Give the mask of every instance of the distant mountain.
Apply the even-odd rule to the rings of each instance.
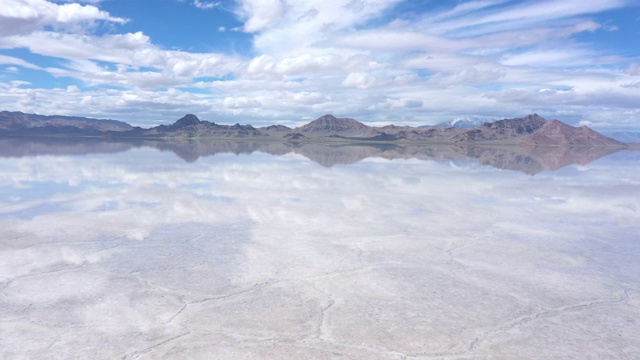
[[[451,120],[444,122],[439,123],[433,126],[452,127],[464,129],[472,128],[480,126],[488,122],[483,119],[471,118],[463,119]],[[433,127],[431,126],[421,126],[424,127]]]
[[[451,138],[455,142],[469,143],[484,142],[504,143],[524,145],[585,146],[624,146],[626,145],[614,139],[605,136],[585,126],[577,128],[555,120],[548,121],[535,114],[521,118],[516,118],[500,120],[492,123],[486,123],[479,127],[470,129]]]
[[[169,126],[161,125],[145,130],[139,131],[138,136],[170,138],[251,138],[265,136],[258,130],[250,125],[244,125],[236,124],[231,126],[215,124],[214,122],[202,121],[196,116],[192,114],[188,114]]]
[[[222,125],[207,121],[203,121],[193,114],[188,114],[169,125],[161,125],[147,129],[132,127],[128,124],[112,120],[102,120],[74,117],[34,115],[4,111],[0,113],[0,135],[48,135],[101,136],[113,138],[219,139],[268,139],[293,142],[321,141],[326,142],[344,142],[353,141],[377,143],[406,142],[426,142],[435,144],[468,143],[496,143],[500,144],[572,146],[625,146],[624,144],[585,127],[576,128],[555,120],[548,121],[536,114],[529,115],[525,117],[505,119],[469,128],[458,126],[411,127],[390,125],[382,127],[371,127],[351,118],[338,118],[332,115],[325,115],[305,125],[293,129],[280,125],[275,125],[259,128],[248,125]]]
[[[294,129],[295,131],[303,134],[311,132],[316,133],[322,132],[323,133],[347,132],[354,133],[360,133],[372,131],[372,128],[364,124],[353,119],[345,118],[337,118],[334,116],[329,114],[321,117],[303,126]]]
[[[513,139],[523,135],[531,134],[543,127],[547,120],[535,114],[522,118],[514,118],[501,120],[491,123],[486,123],[481,126],[466,131],[453,137],[452,140],[455,142],[467,142],[490,141]]]
[[[198,124],[202,123],[198,117],[192,114],[188,114],[178,120],[172,125],[171,124],[172,129],[179,129],[184,128],[190,126],[198,125]]]
[[[132,130],[132,126],[124,122],[113,120],[105,120],[81,117],[56,115],[48,116],[33,114],[27,114],[20,112],[1,111],[0,114],[0,132],[19,133],[50,133],[71,132],[76,133],[84,131],[97,133],[111,131],[120,132]]]
[[[640,143],[640,132],[626,131],[619,131],[608,134],[608,136],[614,139],[624,143]]]

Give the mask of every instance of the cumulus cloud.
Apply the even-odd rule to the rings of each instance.
[[[97,36],[78,34],[59,33],[48,31],[39,31],[28,35],[0,38],[0,47],[9,48],[26,48],[35,53],[69,60],[62,67],[56,68],[50,67],[45,70],[56,76],[65,76],[77,78],[92,84],[111,84],[146,87],[185,85],[193,78],[208,76],[224,76],[235,71],[239,65],[239,60],[224,55],[211,53],[195,53],[173,50],[164,50],[152,44],[150,38],[142,32]],[[12,60],[14,64],[26,67],[35,67],[25,62],[6,58],[5,61]],[[114,67],[98,67],[94,61],[112,63]],[[139,72],[138,67],[148,67],[156,70]]]
[[[489,66],[486,68],[472,66],[470,67],[466,67],[458,71],[450,72],[449,73],[443,72],[435,74],[430,80],[431,83],[437,83],[441,85],[477,84],[495,82],[504,76],[504,70],[493,68]]]
[[[321,74],[341,69],[350,68],[349,64],[353,64],[360,61],[356,58],[352,57],[345,59],[334,54],[318,55],[312,55],[308,53],[304,53],[293,56],[285,57],[279,59],[268,55],[260,55],[251,60],[246,69],[246,74],[253,78],[279,78],[283,76],[294,76],[298,75],[305,76],[321,75]]]
[[[271,55],[289,55],[307,47],[312,44],[329,38],[338,31],[347,30],[357,25],[380,16],[384,11],[393,7],[400,0],[368,0],[365,7],[361,1],[347,0],[324,1],[320,0],[241,0],[238,14],[245,20],[244,31],[257,33],[254,44],[263,53]]]
[[[366,89],[372,87],[376,85],[376,78],[372,75],[368,73],[360,72],[351,73],[346,77],[342,83],[342,85],[346,87],[350,87],[362,89]]]
[[[638,98],[638,61],[582,42],[575,34],[609,31],[619,25],[612,21],[601,23],[590,15],[626,6],[623,0],[589,2],[549,0],[539,2],[490,0],[465,1],[405,14],[399,0],[238,0],[232,10],[225,9],[217,1],[183,0],[188,6],[234,12],[242,25],[211,25],[216,37],[249,37],[251,51],[222,50],[199,53],[183,49],[163,48],[141,28],[128,32],[93,32],[95,24],[123,24],[126,20],[99,9],[100,1],[71,2],[36,0],[0,1],[0,49],[25,49],[42,57],[21,58],[11,54],[0,55],[4,75],[18,82],[20,69],[42,70],[54,76],[106,90],[102,93],[90,91],[84,85],[64,96],[74,95],[95,112],[105,112],[97,107],[101,103],[117,114],[136,113],[136,107],[152,106],[148,121],[153,122],[172,106],[182,111],[264,124],[280,121],[296,121],[302,117],[330,112],[379,122],[433,123],[471,114],[493,118],[531,112],[558,114],[563,111],[574,117],[587,112],[595,122],[612,115],[612,103],[628,109]],[[57,103],[72,114],[74,101],[67,102],[54,90],[5,82],[0,103],[45,113]],[[632,121],[637,113],[626,112],[615,115],[623,121]]]
[[[248,32],[258,32],[276,24],[284,16],[286,5],[282,0],[245,0],[240,2],[239,14],[246,19],[244,30]]]
[[[0,36],[4,36],[22,34],[26,34],[43,28],[49,26],[56,28],[68,30],[79,30],[87,26],[91,26],[95,21],[103,21],[122,24],[128,21],[125,19],[111,16],[108,12],[101,10],[93,5],[81,5],[76,3],[64,4],[60,5],[46,0],[0,0],[0,8],[4,9],[0,13]]]
[[[242,97],[226,97],[223,103],[226,108],[233,109],[239,109],[254,108],[259,107],[262,105],[260,101],[254,98]]]

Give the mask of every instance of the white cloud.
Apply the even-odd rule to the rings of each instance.
[[[439,36],[415,32],[391,30],[368,30],[336,37],[332,42],[333,45],[349,48],[389,51],[398,50],[415,50],[438,51],[455,51],[470,46],[470,42],[444,38]]]
[[[375,76],[368,73],[360,72],[350,73],[341,84],[346,87],[350,87],[362,89],[366,89],[375,86],[377,82]]]
[[[502,78],[505,74],[505,70],[493,68],[492,66],[484,66],[481,65],[475,66],[466,67],[460,70],[449,73],[436,73],[429,81],[444,85],[475,84],[490,83],[495,82]]]
[[[193,5],[198,8],[201,9],[206,10],[214,8],[220,5],[220,2],[206,1],[194,0]]]
[[[248,65],[246,69],[246,73],[249,77],[259,79],[268,78],[272,79],[281,78],[284,76],[315,76],[351,68],[367,66],[361,57],[353,56],[345,59],[334,54],[316,55],[312,55],[308,53],[303,53],[294,56],[290,56],[277,59],[268,55],[261,55],[254,58]]]
[[[260,101],[254,98],[242,97],[226,97],[223,103],[226,108],[231,109],[237,109],[256,108],[262,105]]]
[[[239,14],[246,19],[244,31],[257,33],[254,44],[256,48],[264,54],[283,56],[300,53],[302,49],[308,49],[313,44],[327,39],[337,32],[350,29],[380,15],[386,10],[394,6],[399,0],[368,0],[365,7],[363,2],[355,0],[338,0],[334,1],[314,0],[241,0]]]
[[[533,2],[515,3],[505,8],[501,7],[487,10],[478,13],[473,12],[461,17],[452,17],[446,16],[442,19],[436,19],[436,23],[430,29],[436,33],[458,33],[458,35],[474,36],[502,31],[515,30],[546,24],[551,24],[556,21],[574,17],[596,13],[621,7],[626,4],[626,0],[597,0],[586,3],[579,0],[546,0]],[[427,21],[434,20],[427,17]]]
[[[0,48],[16,48],[25,47],[35,53],[69,60],[64,68],[46,68],[49,72],[56,76],[74,77],[93,84],[108,84],[147,87],[185,85],[189,83],[191,78],[207,76],[224,76],[238,70],[240,60],[213,53],[194,53],[171,50],[163,50],[152,44],[149,37],[141,32],[98,36],[49,32],[35,32],[29,35],[0,38]],[[115,68],[98,67],[94,61],[100,61],[114,64]],[[23,61],[17,63],[15,59],[7,57],[5,61],[13,61],[17,65],[34,67]],[[137,67],[148,67],[157,71],[138,71]]]
[[[281,0],[242,0],[240,3],[239,15],[247,19],[243,29],[248,32],[257,32],[265,29],[277,23],[285,14],[285,3]]]
[[[92,33],[92,26],[103,22],[118,24],[127,21],[99,9],[99,2],[58,4],[42,0],[0,1],[3,10],[0,16],[0,49],[24,49],[48,59],[0,55],[0,63],[5,65],[3,76],[16,81],[21,75],[10,71],[29,68],[98,88],[118,86],[103,93],[80,86],[75,94],[91,112],[125,114],[136,107],[153,106],[147,121],[154,122],[182,111],[266,124],[277,121],[298,121],[313,114],[336,113],[375,122],[429,123],[472,114],[491,118],[533,112],[559,114],[563,112],[577,120],[578,114],[594,114],[588,118],[599,122],[616,111],[611,106],[628,107],[638,100],[638,61],[578,40],[575,34],[608,31],[617,26],[616,21],[596,22],[590,15],[624,6],[622,0],[588,2],[547,0],[543,2],[490,0],[464,1],[411,14],[397,13],[399,0],[238,0],[233,10],[242,22],[242,26],[211,24],[216,37],[243,36],[232,32],[250,32],[252,50],[243,54],[230,51],[196,53],[185,49],[163,48],[141,28],[129,33],[112,31],[99,35]],[[5,84],[0,103],[45,113],[58,108],[73,114],[74,103],[51,89]],[[183,0],[189,6],[226,10],[215,1]],[[621,122],[630,122],[637,113],[618,114]]]
[[[25,68],[36,69],[40,69],[39,67],[24,60],[20,58],[9,56],[4,55],[0,55],[0,64],[11,65],[15,65],[20,66]]]
[[[125,19],[111,16],[108,12],[103,11],[93,5],[81,5],[76,3],[59,5],[45,0],[0,0],[0,6],[3,10],[0,13],[0,36],[14,35],[19,34],[25,34],[42,29],[46,26],[68,30],[77,31],[82,29],[88,26],[92,26],[95,21],[104,21],[123,24],[128,21]]]
[[[633,63],[629,65],[625,71],[626,74],[634,76],[640,76],[640,63]]]
[[[528,52],[511,55],[506,56],[502,61],[503,64],[511,66],[565,66],[569,65],[575,67],[593,63],[594,59],[593,55],[583,50],[567,48],[561,49],[553,49],[535,50]]]

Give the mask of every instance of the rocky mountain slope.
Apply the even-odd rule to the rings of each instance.
[[[509,139],[514,139],[524,135],[528,135],[534,133],[545,125],[546,120],[536,114],[532,114],[523,118],[516,118],[500,120],[492,123],[486,123],[476,128],[473,128],[455,136],[451,139],[455,142],[470,142],[504,140]]]
[[[145,136],[171,138],[251,138],[264,136],[261,132],[252,126],[236,124],[231,126],[215,124],[214,122],[202,121],[196,116],[192,114],[188,114],[174,123],[168,126],[162,125],[148,129],[139,131],[138,135]]]

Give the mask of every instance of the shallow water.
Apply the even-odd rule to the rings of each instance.
[[[593,358],[634,359],[640,351],[640,285],[640,152],[627,151],[548,148],[479,148],[318,145],[270,143],[158,143],[4,139],[0,141],[0,359],[138,358],[159,359],[317,358],[390,359],[417,358],[528,358],[532,359]]]

